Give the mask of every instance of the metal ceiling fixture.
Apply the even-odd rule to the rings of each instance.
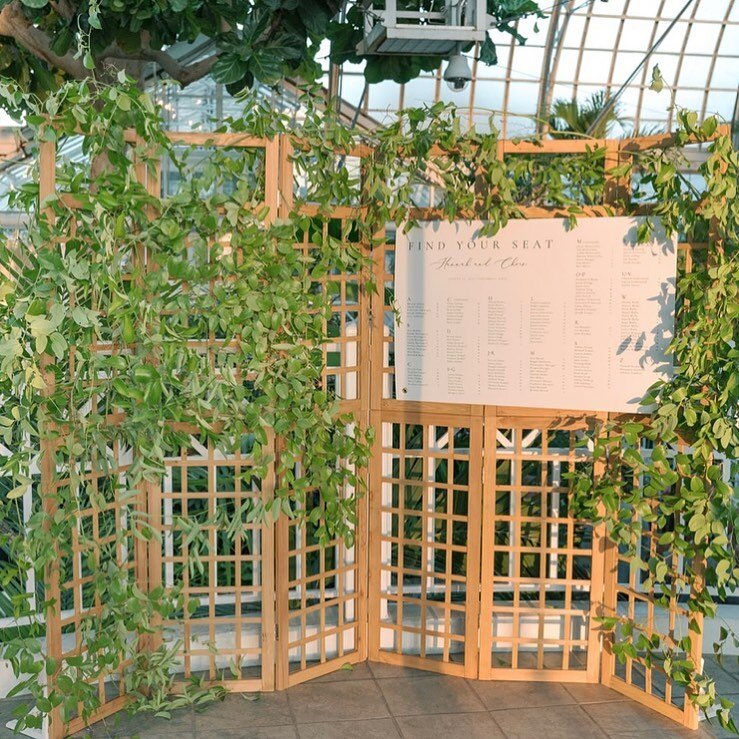
[[[486,0],[438,0],[430,4],[432,9],[409,10],[399,9],[397,0],[361,0],[360,7],[365,17],[364,38],[356,48],[360,54],[431,55],[447,56],[459,54],[460,45],[483,41],[488,27]]]
[[[448,86],[452,91],[457,92],[461,91],[467,88],[471,80],[473,75],[466,57],[459,51],[450,57],[446,68],[443,77]]]

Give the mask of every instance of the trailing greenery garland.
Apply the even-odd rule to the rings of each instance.
[[[31,214],[27,232],[1,247],[0,262],[11,269],[3,283],[0,310],[2,430],[11,455],[2,461],[15,483],[3,502],[3,514],[20,519],[16,501],[39,480],[32,473],[42,444],[51,445],[58,483],[51,508],[36,508],[24,535],[11,540],[8,576],[23,582],[26,572],[58,571],[62,582],[72,579],[72,544],[83,550],[83,607],[101,606],[85,615],[77,631],[86,635],[87,650],[59,665],[47,655],[44,668],[53,678],[48,696],[35,676],[44,663],[39,642],[23,637],[5,642],[3,653],[27,679],[18,686],[30,688],[42,714],[62,704],[65,720],[74,716],[80,703],[88,716],[100,703],[93,679],[115,675],[131,659],[125,686],[143,708],[158,710],[214,695],[196,680],[186,694],[171,700],[177,647],[166,640],[154,651],[146,647],[157,622],[199,608],[198,600],[184,598],[181,585],[144,592],[137,586],[131,561],[137,539],[148,541],[161,536],[137,500],[142,484],[160,484],[166,461],[191,446],[190,435],[227,455],[239,453],[251,462],[241,476],[243,487],[260,486],[275,462],[276,483],[273,498],[248,500],[238,510],[174,517],[170,529],[185,540],[191,583],[204,572],[200,554],[210,551],[209,529],[215,526],[233,541],[250,542],[247,526],[285,514],[304,520],[316,541],[354,537],[356,495],[364,489],[357,470],[366,466],[371,435],[339,409],[339,399],[322,387],[323,353],[337,283],[320,281],[332,271],[359,272],[365,264],[356,242],[330,232],[323,216],[266,221],[264,156],[254,149],[177,150],[165,136],[150,98],[128,84],[94,89],[72,84],[29,119],[43,142],[81,135],[85,161],[59,160],[56,193],[38,203],[38,180],[13,194],[13,204]],[[141,182],[142,171],[166,156],[170,180],[180,179],[175,192],[160,198]],[[315,247],[307,257],[294,247],[307,229]],[[98,512],[101,524],[96,536],[85,523],[88,508]],[[64,591],[52,611],[71,607],[72,592]],[[127,524],[117,525],[113,501],[121,501]],[[318,181],[317,193],[327,192],[341,177]],[[273,113],[261,108],[258,122],[275,121]],[[90,172],[101,157],[106,164],[97,178]],[[140,141],[129,144],[123,134],[135,129]],[[278,461],[271,440],[274,434],[282,440]],[[28,611],[28,603],[18,598],[18,615]],[[31,726],[41,720],[29,715],[22,719]],[[103,476],[97,483],[89,478],[93,469]],[[130,464],[120,461],[130,449]]]
[[[39,480],[34,471],[41,441],[55,445],[59,511],[35,509],[25,537],[6,536],[13,560],[5,565],[4,581],[17,581],[67,559],[73,535],[86,548],[90,598],[103,605],[83,620],[89,650],[59,665],[44,657],[33,628],[3,642],[2,652],[22,674],[42,714],[62,704],[69,718],[81,703],[89,716],[100,703],[93,679],[122,672],[138,709],[165,712],[185,702],[210,700],[219,692],[196,680],[182,696],[170,697],[177,667],[175,643],[150,644],[158,621],[199,606],[178,588],[140,591],[129,568],[76,525],[76,512],[89,506],[102,511],[114,498],[129,497],[127,528],[110,532],[116,544],[159,536],[135,501],[139,484],[159,483],[167,459],[191,443],[183,424],[225,452],[244,452],[252,462],[243,483],[258,485],[272,462],[271,434],[282,436],[275,499],[246,506],[229,521],[207,517],[176,518],[172,527],[190,542],[188,568],[197,574],[210,525],[235,538],[247,523],[282,513],[303,519],[317,541],[353,536],[356,494],[363,492],[358,470],[367,464],[371,431],[361,431],[320,383],[332,306],[331,280],[317,286],[330,272],[355,273],[363,291],[372,289],[360,244],[374,246],[388,222],[413,221],[416,206],[433,206],[441,218],[484,217],[495,231],[531,203],[567,208],[574,222],[584,205],[604,203],[604,151],[596,147],[581,156],[497,156],[498,133],[467,132],[457,112],[440,104],[402,112],[396,122],[367,134],[348,130],[306,96],[300,126],[251,97],[242,118],[228,121],[223,130],[264,137],[293,131],[303,144],[294,153],[294,169],[306,186],[290,216],[267,224],[262,206],[265,162],[252,150],[181,151],[168,141],[151,100],[122,78],[117,86],[92,88],[85,83],[69,85],[41,104],[25,98],[11,85],[2,90],[16,108],[37,107],[28,122],[38,128],[40,141],[81,135],[88,162],[60,161],[56,190],[75,196],[75,210],[58,194],[37,204],[38,183],[23,186],[13,201],[30,214],[29,228],[17,243],[4,242],[0,257],[11,273],[0,284],[0,430],[11,455],[3,460],[3,472],[15,480],[0,509],[3,519],[20,521],[19,497]],[[738,457],[738,238],[737,155],[724,135],[711,144],[700,187],[678,175],[681,143],[715,134],[714,118],[698,126],[694,114],[684,113],[676,147],[643,154],[614,174],[639,182],[633,200],[650,201],[668,231],[709,245],[704,259],[680,279],[675,378],[650,390],[657,409],[647,422],[610,424],[596,431],[594,458],[605,474],[584,469],[571,479],[577,514],[593,522],[606,521],[609,535],[668,597],[685,590],[691,612],[715,614],[714,597],[706,587],[688,588],[698,575],[722,597],[737,585],[734,499],[712,458],[715,453]],[[618,632],[614,652],[662,666],[704,708],[717,702],[713,685],[681,652],[642,638],[638,624],[605,619],[604,629]],[[159,197],[139,182],[140,170],[162,156],[171,162],[175,192]],[[658,556],[646,560],[635,545],[644,520],[663,529]],[[357,206],[359,215],[336,233],[329,218],[335,204]],[[84,473],[94,467],[121,481],[102,488],[86,484]],[[294,246],[307,230],[316,248],[307,259]],[[359,144],[369,144],[374,154],[360,165],[349,154]],[[88,163],[105,155],[108,162],[100,178],[92,182]],[[116,445],[135,452],[125,470],[111,451]],[[217,337],[219,345],[208,352],[192,347],[193,340]],[[302,199],[319,204],[317,217],[309,218],[298,211]],[[55,678],[48,696],[37,675],[43,671]],[[131,149],[122,134],[135,129],[141,142]],[[676,579],[671,563],[678,554],[687,560]],[[15,601],[19,617],[32,609],[21,595]],[[710,561],[705,573],[692,570],[691,559]],[[692,446],[692,454],[673,451],[680,438]],[[99,351],[105,341],[122,345],[122,352]],[[49,371],[54,375],[54,393],[44,392]],[[111,411],[122,412],[116,424],[105,419]]]
[[[612,422],[599,428],[593,457],[603,462],[603,474],[572,476],[576,494],[576,513],[594,521],[605,521],[609,536],[631,560],[631,566],[644,575],[643,586],[655,589],[663,606],[680,596],[691,614],[688,629],[700,633],[698,613],[713,619],[717,614],[717,603],[736,590],[739,574],[737,530],[739,511],[733,488],[724,479],[716,454],[734,462],[739,456],[739,205],[737,190],[739,155],[726,135],[708,145],[708,157],[699,170],[703,184],[698,187],[678,172],[687,162],[678,149],[693,137],[700,141],[714,135],[718,121],[712,118],[699,125],[695,112],[682,112],[675,148],[642,154],[635,164],[622,167],[615,175],[640,179],[633,200],[648,197],[667,230],[692,243],[708,243],[704,251],[693,250],[693,270],[681,273],[677,286],[678,302],[675,337],[671,345],[675,369],[672,380],[657,382],[644,400],[656,409],[646,422]],[[729,713],[731,702],[716,695],[715,684],[690,657],[688,636],[673,644],[650,635],[630,618],[610,614],[602,624],[616,635],[612,647],[618,659],[639,658],[647,667],[656,666],[689,691],[691,699],[702,708],[717,707],[720,725],[736,730]],[[654,552],[645,553],[638,548],[645,524],[659,542]],[[721,641],[713,646],[719,656],[731,630],[721,626]]]

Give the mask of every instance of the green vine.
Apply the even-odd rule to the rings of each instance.
[[[678,148],[692,140],[704,141],[715,135],[717,123],[713,118],[700,125],[694,113],[682,112],[675,149],[644,153],[634,165],[624,166],[617,175],[640,178],[635,200],[648,196],[667,231],[689,242],[706,244],[705,250],[694,250],[692,270],[682,272],[677,284],[678,303],[675,338],[671,345],[675,368],[673,379],[653,385],[645,400],[656,408],[647,421],[610,422],[598,430],[593,459],[602,461],[604,470],[593,483],[592,470],[573,477],[577,514],[606,524],[609,536],[639,574],[639,581],[665,607],[676,600],[689,612],[688,631],[701,632],[699,617],[716,618],[717,604],[736,590],[739,574],[736,528],[739,512],[733,488],[724,478],[717,455],[732,461],[739,457],[739,251],[739,201],[736,196],[739,157],[728,136],[720,136],[707,146],[708,156],[699,169],[704,184],[699,189],[677,172],[686,163]],[[689,636],[669,641],[650,633],[646,626],[622,615],[607,615],[602,624],[614,634],[613,651],[619,659],[633,658],[665,672],[676,683],[686,687],[692,700],[701,708],[715,707],[720,725],[737,731],[729,712],[732,702],[717,696],[715,685],[691,656]],[[645,526],[657,543],[648,554],[639,548]],[[730,629],[721,627],[721,640],[713,647],[719,656]]]
[[[30,689],[36,704],[25,707],[19,727],[40,725],[41,715],[61,706],[64,722],[76,716],[80,704],[86,719],[101,705],[95,680],[121,681],[140,710],[166,711],[176,675],[177,642],[150,647],[157,623],[198,611],[199,600],[185,597],[182,584],[143,591],[137,586],[133,556],[137,540],[152,541],[161,536],[141,500],[141,486],[161,484],[167,461],[191,445],[190,437],[227,455],[240,454],[250,462],[238,473],[242,487],[260,489],[274,463],[276,478],[272,497],[251,496],[238,510],[173,517],[171,531],[185,542],[191,580],[203,575],[202,555],[212,550],[208,533],[215,525],[228,539],[251,543],[249,527],[285,514],[304,522],[319,543],[341,536],[351,545],[356,521],[356,497],[364,491],[359,470],[366,466],[372,432],[361,429],[321,378],[335,292],[330,272],[361,273],[366,263],[358,244],[330,233],[325,217],[305,218],[296,210],[287,218],[269,221],[265,195],[265,159],[261,149],[177,149],[162,131],[157,110],[147,95],[126,83],[111,87],[69,86],[28,118],[42,143],[82,136],[84,162],[58,158],[55,193],[39,201],[38,181],[12,195],[12,204],[31,214],[28,231],[0,246],[0,261],[11,267],[2,284],[0,396],[3,400],[2,433],[12,453],[2,461],[4,474],[15,480],[3,503],[3,517],[20,519],[17,501],[32,485],[37,496],[39,448],[51,449],[56,478],[50,507],[36,507],[24,534],[10,539],[5,578],[22,580],[28,570],[65,582],[82,578],[81,604],[71,589],[62,588],[58,602],[46,603],[50,614],[74,607],[85,611],[76,631],[87,647],[58,664],[38,647],[39,626],[3,644],[3,653],[19,674],[29,675],[14,690]],[[142,173],[166,158],[169,182],[178,181],[174,193],[161,197],[142,182]],[[174,705],[220,695],[200,680],[193,680]],[[295,247],[306,230],[315,246],[307,256]],[[74,551],[82,551],[82,572],[73,569]],[[43,669],[52,678],[48,692],[37,675]],[[30,615],[28,604],[17,602],[17,615]],[[319,187],[331,193],[331,180],[322,179]],[[276,461],[273,437],[283,441]],[[136,141],[126,141],[126,131],[136,131]],[[93,177],[101,157],[107,165]]]
[[[171,529],[188,543],[185,568],[194,579],[202,572],[210,529],[235,542],[253,523],[286,515],[300,520],[318,543],[342,537],[351,542],[373,433],[360,427],[325,383],[324,345],[336,335],[332,309],[339,273],[356,276],[357,290],[372,291],[368,257],[389,223],[411,223],[431,208],[440,219],[484,217],[493,233],[530,204],[563,208],[574,222],[584,206],[606,204],[603,148],[572,156],[498,156],[498,134],[466,131],[456,111],[441,104],[402,112],[394,123],[371,132],[350,131],[306,94],[299,125],[255,97],[246,98],[243,117],[225,122],[221,131],[260,137],[294,134],[293,164],[299,188],[292,208],[270,222],[265,206],[266,160],[259,149],[174,147],[161,128],[158,109],[145,94],[123,80],[113,87],[70,84],[42,103],[25,98],[11,85],[2,89],[14,109],[36,107],[29,119],[42,142],[81,138],[86,161],[59,160],[56,194],[38,203],[38,181],[15,192],[13,204],[31,214],[27,232],[0,247],[0,262],[10,268],[0,282],[0,435],[11,452],[1,467],[9,492],[0,503],[1,520],[21,522],[20,497],[31,488],[36,505],[23,537],[2,532],[10,556],[2,571],[2,586],[59,568],[61,582],[70,579],[73,542],[85,552],[83,600],[92,606],[79,626],[89,648],[59,664],[42,654],[39,623],[6,639],[1,648],[34,696],[20,722],[31,727],[59,706],[66,721],[83,705],[86,719],[100,706],[95,679],[121,680],[136,709],[166,713],[178,704],[214,699],[221,689],[199,679],[173,698],[179,644],[157,640],[158,624],[200,607],[180,586],[139,589],[132,554],[138,541],[150,542],[161,535],[141,505],[141,486],[160,484],[169,460],[196,441],[249,459],[240,481],[258,492],[240,510],[173,517]],[[674,147],[640,153],[612,175],[637,184],[630,199],[606,206],[631,213],[635,203],[649,203],[668,231],[707,246],[679,278],[674,378],[649,390],[656,411],[647,419],[612,422],[596,430],[593,465],[580,467],[571,479],[576,516],[602,523],[663,606],[679,597],[690,613],[714,616],[717,602],[736,589],[736,505],[714,456],[739,457],[737,422],[739,302],[737,155],[725,135],[711,141],[698,185],[679,174],[682,144],[714,137],[717,123],[684,112]],[[632,619],[604,617],[616,656],[661,667],[702,709],[718,705],[721,724],[733,728],[726,702],[688,656],[689,644],[657,641]],[[52,447],[57,478],[53,509],[39,506],[39,448]],[[102,539],[78,524],[91,509],[108,519],[114,504],[126,508],[126,526],[109,519]],[[140,179],[160,161],[167,162],[167,192],[162,197]],[[274,496],[263,501],[258,493],[276,460]],[[637,546],[646,525],[659,543],[648,556]],[[22,592],[13,600],[17,617],[36,614]],[[330,216],[338,204],[356,209],[340,222]],[[103,156],[108,164],[93,178],[90,167]],[[38,605],[54,611],[72,606],[63,601]],[[296,249],[307,233],[311,250]],[[39,673],[53,678],[47,692]]]

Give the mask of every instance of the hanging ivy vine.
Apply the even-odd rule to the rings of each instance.
[[[675,337],[671,345],[675,369],[672,379],[654,384],[644,400],[656,408],[647,420],[608,423],[598,430],[593,458],[603,462],[604,474],[573,476],[577,513],[591,520],[605,522],[609,536],[631,562],[645,588],[654,588],[658,603],[666,607],[675,598],[689,611],[688,630],[701,633],[700,617],[717,618],[717,604],[736,590],[739,574],[737,531],[739,512],[734,490],[723,473],[721,460],[735,461],[739,456],[739,216],[737,189],[739,157],[725,134],[708,145],[708,157],[699,167],[700,186],[679,173],[688,164],[679,149],[690,142],[706,140],[716,134],[717,120],[712,118],[699,125],[695,112],[682,112],[674,148],[645,152],[632,164],[625,165],[613,174],[638,180],[633,200],[648,200],[668,231],[706,248],[693,250],[694,268],[681,273],[677,286],[678,301]],[[614,634],[612,647],[618,659],[637,658],[646,666],[661,669],[677,684],[685,687],[692,701],[703,709],[716,708],[720,724],[736,732],[729,700],[717,696],[715,683],[690,656],[690,640],[687,634],[675,643],[648,633],[647,626],[623,615],[608,615],[602,625]],[[714,648],[719,658],[728,637],[737,645],[737,636],[724,624]],[[657,548],[647,554],[638,545],[645,526],[657,540]]]
[[[187,541],[185,565],[193,579],[203,572],[202,554],[210,551],[209,532],[215,526],[232,539],[248,540],[248,526],[285,514],[304,521],[317,541],[354,537],[356,496],[364,489],[358,471],[366,466],[372,432],[360,429],[322,382],[323,352],[335,297],[330,280],[319,286],[328,272],[359,273],[365,265],[357,245],[329,234],[322,217],[268,220],[264,149],[174,147],[162,130],[157,109],[147,95],[124,83],[109,88],[71,85],[26,120],[38,128],[38,141],[80,141],[84,158],[58,158],[55,193],[39,201],[38,179],[12,194],[10,203],[31,215],[26,233],[0,247],[0,262],[10,268],[3,280],[0,319],[2,434],[11,454],[3,459],[3,472],[15,480],[2,503],[4,517],[22,521],[19,500],[31,486],[38,501],[40,450],[46,444],[56,479],[49,507],[36,506],[22,536],[9,537],[5,579],[23,582],[28,571],[79,583],[61,592],[49,613],[72,607],[85,611],[76,629],[87,647],[58,665],[38,644],[41,627],[28,629],[3,644],[3,654],[25,678],[15,690],[30,689],[36,703],[19,710],[20,727],[40,725],[41,715],[61,706],[63,721],[75,717],[81,704],[85,718],[100,706],[96,679],[118,680],[125,664],[125,689],[139,709],[167,712],[178,705],[211,699],[220,693],[196,678],[184,693],[172,699],[179,645],[166,640],[156,649],[148,648],[157,623],[198,611],[199,600],[184,596],[181,577],[174,587],[140,590],[132,563],[137,540],[150,541],[162,536],[138,501],[141,485],[160,484],[168,460],[196,441],[250,459],[240,483],[259,487],[275,466],[275,490],[270,499],[250,498],[226,520],[211,512],[173,517],[172,532]],[[165,159],[173,192],[161,196],[141,180]],[[315,246],[307,257],[293,247],[307,229]],[[286,128],[287,123],[262,109],[256,123]],[[329,191],[339,177],[315,178],[314,195]],[[16,600],[16,615],[33,615],[22,596]],[[38,677],[43,672],[52,677],[48,692]],[[74,571],[75,552],[81,552],[82,572]],[[85,525],[96,512],[100,530]],[[278,460],[272,438],[282,439]],[[115,522],[125,509],[126,526]]]
[[[197,150],[172,146],[150,99],[122,78],[114,87],[72,83],[40,104],[7,85],[1,89],[13,108],[36,109],[28,119],[42,142],[80,140],[85,159],[59,159],[56,194],[38,203],[38,179],[12,194],[13,205],[30,214],[27,231],[0,246],[0,263],[9,267],[0,279],[0,434],[11,453],[1,461],[8,492],[0,503],[4,527],[1,541],[12,556],[2,566],[2,583],[22,583],[29,572],[46,573],[70,558],[72,542],[85,553],[87,598],[98,606],[82,618],[88,649],[58,665],[42,653],[39,622],[5,638],[1,654],[12,662],[34,700],[18,713],[22,725],[39,726],[40,716],[60,707],[66,720],[82,706],[86,718],[100,705],[95,679],[122,679],[136,709],[165,713],[184,703],[212,700],[220,691],[196,679],[176,697],[177,644],[151,645],[157,623],[199,606],[179,586],[142,590],[121,551],[161,536],[135,501],[142,484],[159,484],[168,459],[190,445],[192,437],[251,459],[243,483],[260,486],[274,460],[273,435],[281,437],[274,498],[253,500],[228,521],[206,516],[176,519],[172,525],[193,544],[186,567],[197,573],[210,526],[234,537],[255,521],[286,515],[302,519],[322,542],[339,535],[351,540],[373,432],[361,429],[321,382],[333,297],[327,274],[356,273],[364,291],[373,289],[361,245],[374,246],[388,223],[412,222],[422,208],[433,208],[440,218],[482,217],[493,233],[531,203],[565,208],[574,222],[584,205],[604,203],[604,151],[595,145],[581,156],[497,158],[498,133],[467,132],[456,110],[439,105],[402,112],[395,123],[368,133],[348,130],[306,94],[299,124],[252,95],[246,102],[243,116],[226,122],[221,130],[253,136],[295,135],[294,168],[302,187],[289,216],[269,222],[264,205],[265,161],[255,148]],[[606,424],[594,433],[594,466],[571,476],[575,514],[594,523],[605,522],[609,536],[666,601],[681,593],[691,613],[715,616],[716,602],[737,588],[736,505],[714,457],[738,457],[739,353],[737,154],[725,135],[710,143],[698,185],[680,175],[680,146],[713,137],[717,123],[684,112],[675,147],[640,153],[612,175],[638,183],[631,199],[610,206],[628,212],[632,202],[649,202],[669,233],[708,245],[691,270],[680,276],[674,378],[649,390],[656,411],[647,419]],[[660,666],[703,708],[718,706],[720,723],[732,727],[728,702],[716,696],[714,685],[687,656],[687,645],[656,642],[628,618],[604,618],[616,655]],[[107,548],[77,524],[81,510],[106,510],[114,498],[126,500],[127,526],[110,528]],[[57,479],[54,507],[38,506],[40,445],[51,446]],[[141,182],[141,173],[166,159],[169,188],[162,196]],[[658,553],[646,558],[637,545],[644,523],[660,530]],[[356,206],[359,214],[336,233],[327,223],[336,204]],[[23,536],[17,536],[21,497],[31,488],[36,506]],[[18,617],[36,614],[21,587],[13,603]],[[307,230],[316,247],[307,258],[295,247]],[[319,205],[316,217],[305,217],[299,206],[308,201]],[[373,154],[360,162],[351,152],[369,146]],[[91,164],[105,157],[102,173],[91,176]],[[320,490],[320,505],[307,504],[312,490]],[[40,678],[44,672],[53,678],[48,692]],[[120,463],[129,449],[131,464]]]

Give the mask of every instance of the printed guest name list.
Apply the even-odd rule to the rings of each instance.
[[[667,349],[673,334],[677,244],[655,222],[651,241],[637,245],[636,233],[641,218],[616,218],[582,218],[574,228],[564,219],[513,221],[492,237],[480,235],[481,222],[422,222],[407,233],[397,232],[395,263],[395,297],[400,316],[395,335],[396,397],[408,400],[626,412],[643,410],[640,402],[652,382],[670,376],[672,364]]]

